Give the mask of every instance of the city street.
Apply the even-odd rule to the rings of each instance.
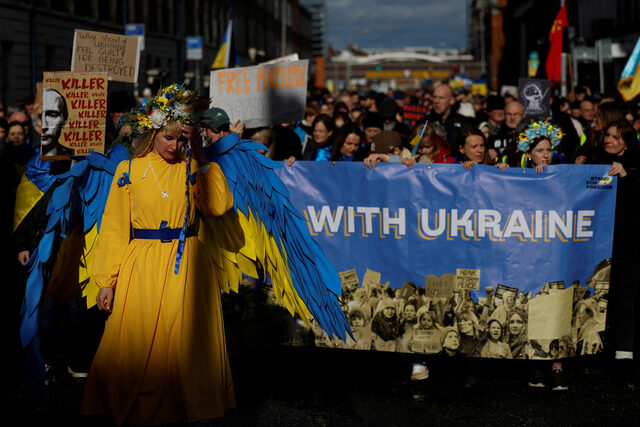
[[[527,362],[479,360],[474,366],[464,367],[462,358],[454,361],[433,358],[426,361],[431,372],[430,379],[417,383],[409,381],[411,359],[397,354],[320,349],[272,348],[255,349],[232,353],[231,357],[238,407],[219,420],[210,420],[197,425],[265,425],[319,426],[324,425],[372,425],[397,426],[418,424],[451,425],[630,425],[635,423],[640,412],[640,393],[616,388],[608,376],[605,363],[600,359],[574,359],[567,368],[571,390],[564,392],[553,392],[549,389],[532,389],[526,386]],[[37,398],[26,396],[16,381],[3,390],[3,412],[12,425],[110,425],[101,419],[82,417],[78,415],[84,381],[63,377]],[[462,373],[467,369],[476,373],[475,385]]]

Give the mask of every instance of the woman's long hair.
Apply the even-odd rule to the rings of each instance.
[[[630,154],[637,155],[640,151],[640,146],[637,138],[637,134],[634,128],[625,118],[617,120],[608,123],[604,130],[605,135],[609,128],[615,127],[620,137],[625,143],[627,147],[626,152]]]
[[[476,135],[481,137],[483,141],[485,149],[483,161],[482,160],[481,164],[491,164],[488,153],[487,145],[487,141],[485,136],[482,131],[475,127],[470,125],[466,125],[461,128],[456,137],[455,143],[455,147],[453,150],[454,154],[459,161],[462,162],[469,160],[460,150],[461,147],[464,147],[466,140],[469,136]]]
[[[430,141],[434,147],[433,152],[429,161],[433,161],[441,152],[443,146],[448,146],[448,144],[437,132],[433,126],[429,125],[428,124],[422,137],[418,142],[419,147],[423,143],[425,144]],[[419,134],[422,129],[422,125],[416,125],[409,136],[409,140],[411,141]],[[426,155],[420,155],[420,161],[424,162],[423,157],[426,161]]]
[[[341,156],[341,149],[347,137],[351,134],[356,134],[361,140],[361,132],[353,123],[349,123],[344,125],[339,129],[336,137],[333,144],[333,148],[331,156],[329,160],[335,161],[336,160],[340,160]],[[358,151],[360,148],[358,146]]]

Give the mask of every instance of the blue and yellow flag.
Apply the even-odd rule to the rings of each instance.
[[[231,49],[232,37],[232,33],[233,19],[229,19],[228,25],[221,45],[214,61],[211,67],[212,70],[229,68],[229,58]]]
[[[625,101],[629,101],[636,97],[640,92],[640,66],[638,66],[640,59],[640,38],[639,38],[622,72],[621,79],[618,83],[617,88]]]

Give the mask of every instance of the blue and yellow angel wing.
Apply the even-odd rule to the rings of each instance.
[[[17,189],[13,223],[13,231],[15,231],[27,215],[36,205],[57,179],[50,173],[51,162],[42,161],[39,154],[35,154],[28,162],[26,166],[26,171],[23,175]]]
[[[230,134],[206,148],[205,152],[209,160],[217,162],[224,173],[234,198],[234,211],[220,218],[207,218],[200,236],[211,252],[212,257],[218,266],[219,278],[223,289],[237,289],[243,272],[252,277],[258,277],[266,273],[271,279],[275,296],[293,316],[296,312],[306,321],[314,319],[329,335],[345,339],[350,330],[338,300],[341,290],[341,284],[337,273],[318,244],[310,236],[305,220],[290,202],[288,190],[273,170],[282,166],[257,151],[266,149],[263,145],[252,141],[240,139],[238,135]]]
[[[33,177],[37,187],[43,194],[47,191],[53,191],[47,206],[47,223],[44,233],[27,265],[29,272],[22,308],[22,320],[20,332],[22,344],[26,347],[34,343],[38,329],[38,309],[43,295],[48,295],[56,291],[69,294],[76,290],[86,270],[80,270],[81,258],[87,258],[98,230],[108,195],[109,188],[118,163],[129,158],[125,147],[116,145],[108,157],[94,152],[83,160],[75,164],[68,172],[58,175],[51,175],[48,165],[35,159],[27,165],[26,176]],[[73,289],[65,289],[70,283]]]

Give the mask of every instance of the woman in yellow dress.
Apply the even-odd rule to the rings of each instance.
[[[233,387],[225,341],[219,286],[206,250],[196,236],[198,224],[196,209],[203,216],[219,216],[231,208],[233,199],[223,173],[217,164],[207,162],[197,129],[189,124],[193,123],[194,96],[173,84],[149,102],[154,105],[134,117],[141,130],[141,152],[130,162],[121,162],[114,176],[99,234],[92,274],[100,288],[98,307],[110,313],[101,342],[88,376],[82,406],[83,414],[108,414],[115,423],[143,425],[193,421],[221,416],[235,405]],[[188,139],[193,153],[193,161],[182,152]]]

